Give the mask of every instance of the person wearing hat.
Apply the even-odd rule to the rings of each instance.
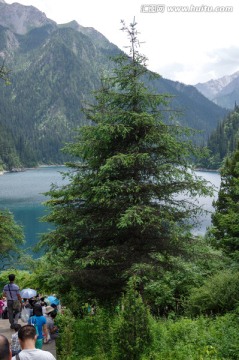
[[[55,325],[54,320],[57,314],[56,315],[54,307],[50,306],[46,306],[45,310],[46,316],[46,323],[48,331],[48,337],[45,342],[47,343],[51,341],[51,340],[55,340],[58,336],[58,327]]]
[[[52,306],[48,305],[50,306],[46,306],[45,311],[46,314],[48,315],[55,310]]]

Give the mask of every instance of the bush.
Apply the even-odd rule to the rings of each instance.
[[[239,327],[238,314],[234,313],[218,316],[213,318],[201,316],[197,319],[182,318],[177,320],[157,320],[150,317],[147,321],[145,331],[143,326],[137,328],[137,322],[142,323],[142,316],[137,316],[138,312],[130,311],[130,316],[127,321],[128,310],[124,310],[123,314],[112,314],[106,309],[97,309],[96,315],[92,316],[88,315],[81,319],[74,319],[68,310],[64,315],[57,316],[57,322],[60,329],[60,338],[57,339],[57,360],[73,360],[77,359],[86,360],[138,359],[145,360],[239,360]],[[143,343],[139,337],[143,335],[144,339]],[[133,315],[134,313],[136,317],[134,320]],[[135,324],[131,322],[135,320]]]
[[[152,340],[149,310],[144,305],[141,297],[132,284],[122,301],[121,308],[119,307],[113,312],[107,309],[96,308],[96,313],[92,315],[86,312],[82,318],[75,319],[69,310],[57,318],[57,324],[60,329],[60,336],[57,340],[57,356],[58,360],[72,360],[76,358],[92,360],[120,359],[135,360],[140,359],[144,353],[146,353]]]
[[[57,360],[74,360],[79,358],[82,360],[103,360],[110,359],[107,354],[111,352],[112,347],[111,334],[111,327],[112,319],[107,310],[97,308],[97,312],[96,315],[86,315],[82,318],[74,318],[70,311],[66,311],[63,315],[57,316],[57,324],[60,329],[60,335],[57,341]]]
[[[154,337],[153,345],[150,352],[151,359],[158,360],[184,360],[188,359],[193,360],[207,360],[211,359],[220,360],[234,360],[239,359],[239,326],[237,314],[228,314],[224,316],[213,318],[209,318],[201,317],[195,320],[184,318],[176,321],[170,320],[164,320],[154,321],[152,328]],[[141,359],[148,360],[150,359],[150,357],[145,357]]]
[[[58,314],[56,320],[57,325],[59,329],[59,339],[58,337],[56,341],[57,353],[57,358],[60,360],[71,360],[71,356],[73,355],[75,348],[75,343],[77,336],[77,335],[74,330],[75,324],[75,319],[72,315],[71,311],[69,309],[65,309],[64,314]]]
[[[193,289],[187,301],[187,313],[194,316],[195,315],[204,314],[208,315],[217,314],[225,314],[226,312],[234,310],[238,306],[239,300],[239,272],[222,271],[209,278],[202,287]]]

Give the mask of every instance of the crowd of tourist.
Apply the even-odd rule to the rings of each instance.
[[[28,298],[23,298],[17,284],[15,284],[15,274],[9,274],[9,283],[4,286],[3,291],[3,295],[0,301],[0,317],[9,319],[10,327],[14,331],[9,346],[9,353],[7,356],[6,341],[3,335],[0,334],[0,359],[10,359],[19,360],[32,359],[36,360],[41,359],[51,360],[55,359],[51,353],[42,350],[43,343],[48,343],[57,338],[59,334],[59,330],[55,322],[55,320],[60,309],[59,301],[50,303],[52,296],[43,296],[36,293],[36,295]],[[27,325],[20,326],[19,319]],[[6,354],[1,356],[1,351]]]

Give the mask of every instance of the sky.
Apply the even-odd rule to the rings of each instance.
[[[140,47],[139,51],[148,58],[148,68],[169,79],[193,85],[199,82],[204,82],[232,74],[239,70],[239,0],[156,0],[152,2],[145,0],[42,0],[4,0],[9,4],[16,2],[26,5],[34,6],[46,14],[46,16],[60,24],[75,20],[82,26],[92,27],[99,31],[110,41],[127,52],[128,39],[125,33],[120,30],[122,19],[128,24],[135,19],[139,33]]]

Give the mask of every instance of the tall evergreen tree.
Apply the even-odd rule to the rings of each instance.
[[[175,254],[183,251],[190,236],[185,223],[196,214],[198,209],[190,200],[193,196],[209,193],[204,181],[196,177],[189,169],[188,157],[195,153],[195,148],[187,139],[188,131],[172,122],[165,124],[163,116],[171,96],[165,94],[155,94],[145,86],[145,80],[150,74],[145,66],[146,58],[139,53],[136,24],[134,21],[128,28],[123,22],[123,28],[130,40],[130,55],[123,54],[114,58],[115,66],[113,73],[102,79],[102,87],[95,95],[95,103],[85,108],[86,117],[95,125],[81,127],[76,142],[68,146],[67,152],[79,158],[79,162],[68,164],[73,170],[68,174],[70,183],[59,189],[54,186],[48,194],[52,197],[47,203],[52,212],[44,219],[55,224],[55,230],[45,236],[43,242],[56,254],[66,256],[65,277],[68,273],[72,282],[82,289],[88,290],[96,296],[111,296],[121,289],[126,280],[133,272],[133,265],[139,263],[157,263],[155,255],[159,252]]]
[[[150,327],[150,317],[148,308],[144,305],[143,300],[136,288],[136,283],[135,279],[131,279],[125,296],[121,304],[122,308],[117,326],[115,330],[115,336],[114,341],[116,350],[114,360],[140,360],[147,349],[149,349],[153,339]]]
[[[212,222],[213,226],[210,231],[212,237],[212,241],[217,248],[222,248],[224,252],[239,260],[239,143],[237,148],[230,157],[226,158],[223,166],[221,170],[221,183],[217,201],[214,204],[215,212],[212,216]]]

